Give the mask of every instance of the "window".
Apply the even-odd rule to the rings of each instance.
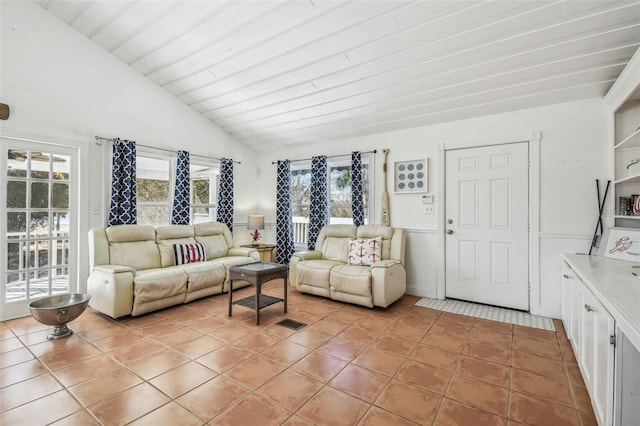
[[[168,156],[154,156],[142,154],[137,156],[136,162],[137,200],[137,223],[155,226],[168,225],[170,221],[173,201],[176,166],[176,158]],[[219,166],[213,163],[197,162],[192,160],[190,166],[191,193],[190,198],[190,224],[215,220],[218,183]]]
[[[0,252],[3,257],[0,269],[4,284],[2,294],[3,308],[0,313],[8,317],[20,314],[29,302],[35,298],[76,291],[76,283],[72,284],[75,272],[70,265],[76,264],[71,232],[77,207],[73,190],[77,191],[75,173],[71,166],[76,152],[66,147],[32,142],[3,140],[2,158],[0,162],[5,169],[0,181],[5,193],[1,196],[0,215],[3,219],[0,229],[6,232]]]
[[[156,226],[169,224],[173,197],[170,170],[172,165],[172,161],[167,159],[137,156],[136,161],[137,203],[137,223]]]
[[[190,223],[193,224],[210,221],[215,221],[217,216],[217,195],[219,183],[219,167],[210,165],[190,164],[190,171],[191,190],[190,203]]]
[[[351,159],[349,155],[328,159],[328,168],[327,181],[329,196],[329,223],[334,224],[352,224]],[[310,208],[311,160],[302,162],[297,162],[291,166],[291,189],[292,211],[294,230],[294,242],[298,244],[306,244],[308,236],[308,223]],[[363,192],[364,222],[369,224],[370,196],[370,183],[371,178],[370,167],[370,155],[362,154]]]

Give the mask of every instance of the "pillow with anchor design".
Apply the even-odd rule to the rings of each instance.
[[[358,265],[367,266],[381,260],[382,237],[376,237],[368,239],[363,239],[349,240],[349,252],[347,262],[350,265]]]
[[[175,265],[180,265],[189,263],[202,262],[207,260],[205,245],[204,243],[192,243],[188,244],[173,244],[174,262]]]

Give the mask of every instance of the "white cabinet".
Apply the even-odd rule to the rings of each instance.
[[[613,318],[574,271],[567,264],[563,262],[563,320],[567,334],[572,344],[585,384],[590,395],[595,416],[600,425],[611,425],[613,420],[614,358],[614,345],[615,323]]]
[[[601,425],[607,425],[612,423],[613,413],[614,341],[614,321],[612,317],[596,299],[586,286],[582,285],[580,291],[581,309],[580,313],[581,349],[579,362],[587,388],[591,397],[595,415]]]

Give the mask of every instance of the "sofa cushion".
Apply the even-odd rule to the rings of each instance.
[[[185,264],[181,266],[188,275],[188,284],[187,291],[190,293],[205,288],[223,284],[226,278],[226,269],[223,263],[215,261],[209,261],[205,262],[198,262]]]
[[[381,254],[381,258],[384,260],[390,259],[391,245],[391,240],[394,234],[395,229],[390,226],[382,225],[361,225],[357,231],[357,239],[367,238],[382,237]]]
[[[208,259],[214,259],[222,256],[226,256],[230,248],[234,247],[233,237],[225,224],[214,222],[207,222],[194,225],[195,234],[195,238],[197,242],[206,244]]]
[[[175,260],[174,247],[175,244],[193,244],[197,243],[194,237],[195,234],[193,226],[187,225],[169,225],[156,228],[156,240],[160,254],[162,267],[172,266],[176,264]]]
[[[186,294],[186,289],[188,278],[187,274],[182,267],[171,267],[167,268],[142,270],[136,272],[134,280],[134,305],[174,296],[181,294]]]
[[[111,227],[106,230],[107,239],[109,243],[109,256],[110,264],[128,266],[138,270],[157,268],[161,266],[160,258],[158,248],[155,242],[155,228],[145,225],[117,225]]]
[[[332,289],[339,292],[365,296],[371,296],[371,272],[369,266],[347,265],[339,265],[331,269],[330,276],[330,285]]]
[[[344,265],[344,262],[321,260],[308,260],[306,261],[302,261],[297,264],[296,271],[296,282],[300,285],[307,285],[313,287],[319,287],[327,289],[329,288],[329,278],[331,269],[339,265]]]
[[[173,247],[174,261],[175,265],[181,265],[190,263],[203,262],[207,262],[207,256],[205,246],[203,243],[193,243],[189,244],[174,244]]]
[[[370,265],[380,260],[381,260],[381,253],[382,237],[375,237],[377,238],[349,240],[349,252],[347,262],[350,265]]]

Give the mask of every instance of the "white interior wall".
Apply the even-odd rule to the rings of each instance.
[[[542,107],[417,128],[348,139],[327,141],[303,148],[283,148],[262,154],[260,166],[266,179],[261,180],[260,210],[274,211],[275,169],[271,162],[278,159],[298,159],[322,154],[333,155],[346,154],[353,150],[380,150],[376,157],[375,199],[379,205],[382,188],[381,148],[390,148],[388,159],[388,189],[390,196],[392,226],[408,228],[407,264],[409,293],[435,298],[436,290],[437,236],[443,231],[444,218],[425,214],[421,194],[393,193],[393,162],[429,158],[428,192],[433,194],[436,205],[443,202],[443,194],[438,194],[438,171],[437,152],[439,145],[450,146],[480,145],[528,140],[533,132],[541,132],[540,153],[540,201],[539,212],[540,266],[539,270],[540,280],[538,310],[540,314],[560,317],[561,304],[559,254],[563,252],[587,251],[598,215],[594,181],[597,177],[602,183],[608,180],[610,151],[607,144],[610,122],[602,99],[592,99]],[[375,211],[374,221],[379,223],[379,213]]]
[[[84,283],[88,274],[86,234],[90,228],[105,226],[105,201],[107,197],[110,166],[110,144],[97,145],[94,136],[117,137],[134,140],[141,144],[174,150],[185,149],[197,155],[232,158],[243,162],[234,168],[235,221],[245,221],[247,213],[254,213],[257,152],[238,141],[207,119],[195,112],[56,18],[31,2],[2,2],[0,6],[1,23],[0,100],[12,108],[9,120],[0,122],[0,135],[70,145],[78,148],[81,162],[80,191],[80,284]],[[99,214],[90,214],[97,206]]]
[[[286,147],[258,154],[142,77],[35,5],[21,2],[1,2],[1,25],[0,100],[11,107],[11,119],[0,123],[2,135],[65,143],[79,148],[82,163],[81,182],[81,237],[89,228],[104,224],[104,200],[107,188],[104,178],[110,166],[103,147],[95,145],[94,135],[132,139],[142,144],[174,149],[187,149],[195,154],[234,158],[243,162],[235,170],[236,221],[243,221],[247,213],[265,213],[270,227],[265,232],[264,242],[274,242],[273,227],[275,220],[275,166],[270,163],[278,159],[299,159],[321,154],[340,155],[351,151],[390,148],[389,170],[393,170],[393,162],[423,158],[429,158],[429,192],[435,195],[435,203],[443,202],[438,193],[436,152],[439,144],[488,144],[498,141],[527,139],[532,132],[541,130],[540,161],[540,314],[560,316],[560,289],[558,253],[565,251],[587,251],[597,216],[594,179],[608,179],[610,121],[601,101],[596,99],[550,106],[356,138],[328,141],[296,148]],[[435,295],[437,239],[443,219],[433,215],[425,215],[420,194],[396,194],[392,193],[393,175],[388,176],[392,225],[408,228],[407,264],[409,292],[430,297]],[[379,203],[382,184],[381,153],[376,156],[375,202]],[[91,216],[91,206],[99,205],[101,214]],[[375,205],[374,220],[380,219]],[[81,282],[87,273],[82,267]],[[238,238],[249,236],[237,231]],[[79,260],[86,266],[86,255]]]

